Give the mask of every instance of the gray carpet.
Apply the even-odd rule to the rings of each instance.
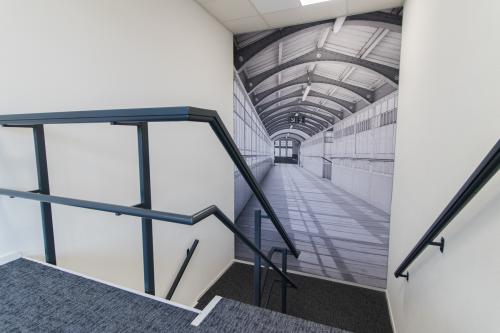
[[[346,331],[333,328],[279,313],[227,299],[222,299],[202,323],[203,329],[212,332],[244,332],[253,333],[257,332],[276,333],[289,333],[293,332],[316,333],[349,333]]]
[[[23,259],[19,259],[10,263],[0,266],[0,332],[145,332],[181,332],[192,331],[190,323],[198,315],[194,312],[185,310],[138,295]]]
[[[291,274],[293,281],[299,286],[297,290],[288,288],[288,314],[311,321],[334,327],[340,328],[357,333],[392,333],[392,328],[385,293],[364,288],[357,287],[299,275]],[[228,270],[202,297],[199,301],[197,308],[203,308],[216,295],[246,303],[252,305],[253,289],[253,266],[237,263],[231,266]],[[269,308],[276,311],[281,310],[281,288],[279,284],[274,287],[270,300]],[[269,293],[270,281],[279,277],[271,274],[262,299],[265,300]]]
[[[136,294],[24,259],[19,259],[4,265],[0,265],[0,333],[21,332],[69,332],[73,333],[84,332],[88,333],[115,332],[176,332],[180,333],[257,332],[285,333],[302,332],[336,333],[347,332],[300,319],[226,299],[221,300],[199,327],[190,326],[198,313],[183,309]]]

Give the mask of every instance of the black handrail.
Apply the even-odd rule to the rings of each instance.
[[[254,278],[254,305],[261,307],[261,296],[266,286],[267,279],[269,272],[269,266],[268,262],[272,260],[274,253],[279,252],[282,254],[282,267],[281,269],[282,273],[287,274],[288,250],[283,247],[277,247],[273,246],[267,254],[267,259],[265,266],[265,273],[264,282],[261,286],[261,265],[260,256],[255,255],[253,272]],[[262,218],[270,218],[267,216],[263,215],[260,209],[254,211],[254,234],[256,247],[260,249],[261,241],[261,234]],[[288,283],[283,279],[281,279],[282,289],[282,295],[281,304],[283,313],[287,313],[287,291]],[[271,296],[274,284],[273,280],[267,299],[265,307],[267,307]],[[295,285],[294,288],[298,289]]]
[[[82,111],[62,112],[19,114],[4,115],[0,116],[0,124],[6,126],[32,126],[48,124],[93,123],[114,123],[125,124],[129,123],[133,124],[137,123],[156,122],[185,121],[204,122],[208,123],[248,184],[254,194],[271,220],[273,224],[291,252],[295,257],[299,257],[299,252],[290,238],[258,183],[216,111],[202,109],[190,107],[163,107],[158,108],[119,109],[109,110]]]
[[[185,215],[159,211],[137,207],[131,207],[70,198],[58,196],[43,194],[30,191],[20,191],[0,188],[0,195],[5,195],[14,198],[22,198],[37,201],[44,203],[50,203],[76,207],[102,211],[118,214],[146,218],[192,226],[212,215],[216,217],[221,222],[255,253],[259,255],[265,261],[275,270],[288,282],[293,286],[297,287],[286,274],[285,274],[235,226],[235,224],[215,205],[210,206],[192,215]]]
[[[287,288],[288,284],[282,279],[280,280],[273,280],[270,287],[264,307],[267,308],[271,297],[275,282],[281,282],[282,286],[282,298],[281,303],[282,309],[282,313],[287,313]],[[282,269],[286,274],[287,266],[287,260],[288,252],[286,248],[278,247],[273,246],[269,251],[267,255],[268,259],[272,260],[272,258],[276,252],[280,252],[282,256]],[[264,280],[262,287],[262,291],[264,291],[266,286],[269,273],[269,265],[265,265],[264,270],[265,271]]]
[[[440,244],[433,241],[441,232],[466,205],[497,172],[500,166],[500,140],[498,140],[494,146],[467,180],[435,221],[418,242],[406,258],[402,262],[394,273],[395,277],[404,277],[408,278],[408,274],[402,274],[408,267],[423,251],[428,245]]]
[[[185,259],[178,273],[175,278],[173,283],[167,294],[166,299],[169,300],[171,299],[183,275],[198,245],[199,241],[198,239],[195,239],[190,249],[187,250],[187,254]]]

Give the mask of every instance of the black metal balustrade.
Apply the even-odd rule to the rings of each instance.
[[[448,204],[435,221],[421,238],[408,255],[399,266],[394,273],[396,278],[403,277],[409,280],[409,272],[404,273],[412,262],[429,246],[439,246],[441,252],[443,252],[445,242],[442,236],[439,242],[434,241],[442,231],[459,213],[481,189],[497,172],[500,167],[500,140],[498,140],[494,146]]]
[[[51,204],[58,204],[138,217],[142,220],[142,237],[145,293],[155,293],[152,220],[156,220],[187,225],[191,226],[213,215],[221,222],[255,253],[257,258],[262,259],[269,265],[289,284],[296,287],[285,272],[278,268],[254,243],[248,239],[218,207],[212,205],[193,215],[185,215],[153,210],[151,206],[151,187],[149,157],[148,122],[192,121],[208,123],[248,184],[292,254],[298,257],[299,252],[288,235],[220,118],[218,112],[190,107],[167,107],[163,108],[151,108],[85,111],[0,115],[0,124],[6,127],[33,128],[38,178],[38,189],[33,191],[22,191],[0,188],[0,195],[39,201],[41,205],[42,221],[46,262],[56,265],[56,255],[53,230]],[[76,124],[78,123],[110,123],[114,125],[128,125],[137,127],[140,179],[141,203],[133,206],[126,206],[50,195],[48,169],[43,124]]]

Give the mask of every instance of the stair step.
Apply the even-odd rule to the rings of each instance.
[[[231,300],[217,297],[202,311],[153,296],[101,281],[55,266],[23,258],[4,260],[0,256],[0,332],[20,331],[25,332],[174,332],[250,332],[268,332],[272,333],[285,332],[329,332],[340,333],[345,331]]]
[[[234,300],[216,297],[206,307],[192,324],[199,327],[200,332],[244,332],[253,333],[257,332],[276,333],[306,332],[325,333],[348,333],[348,331],[323,325],[288,315],[239,302]]]
[[[166,301],[162,299],[105,283],[50,265],[22,258],[0,265],[0,332],[134,332],[179,332],[190,331],[194,328],[190,324],[200,311],[192,308]]]

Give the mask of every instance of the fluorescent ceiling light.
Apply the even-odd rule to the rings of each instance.
[[[323,2],[329,1],[331,0],[300,0],[302,6],[310,5]]]

